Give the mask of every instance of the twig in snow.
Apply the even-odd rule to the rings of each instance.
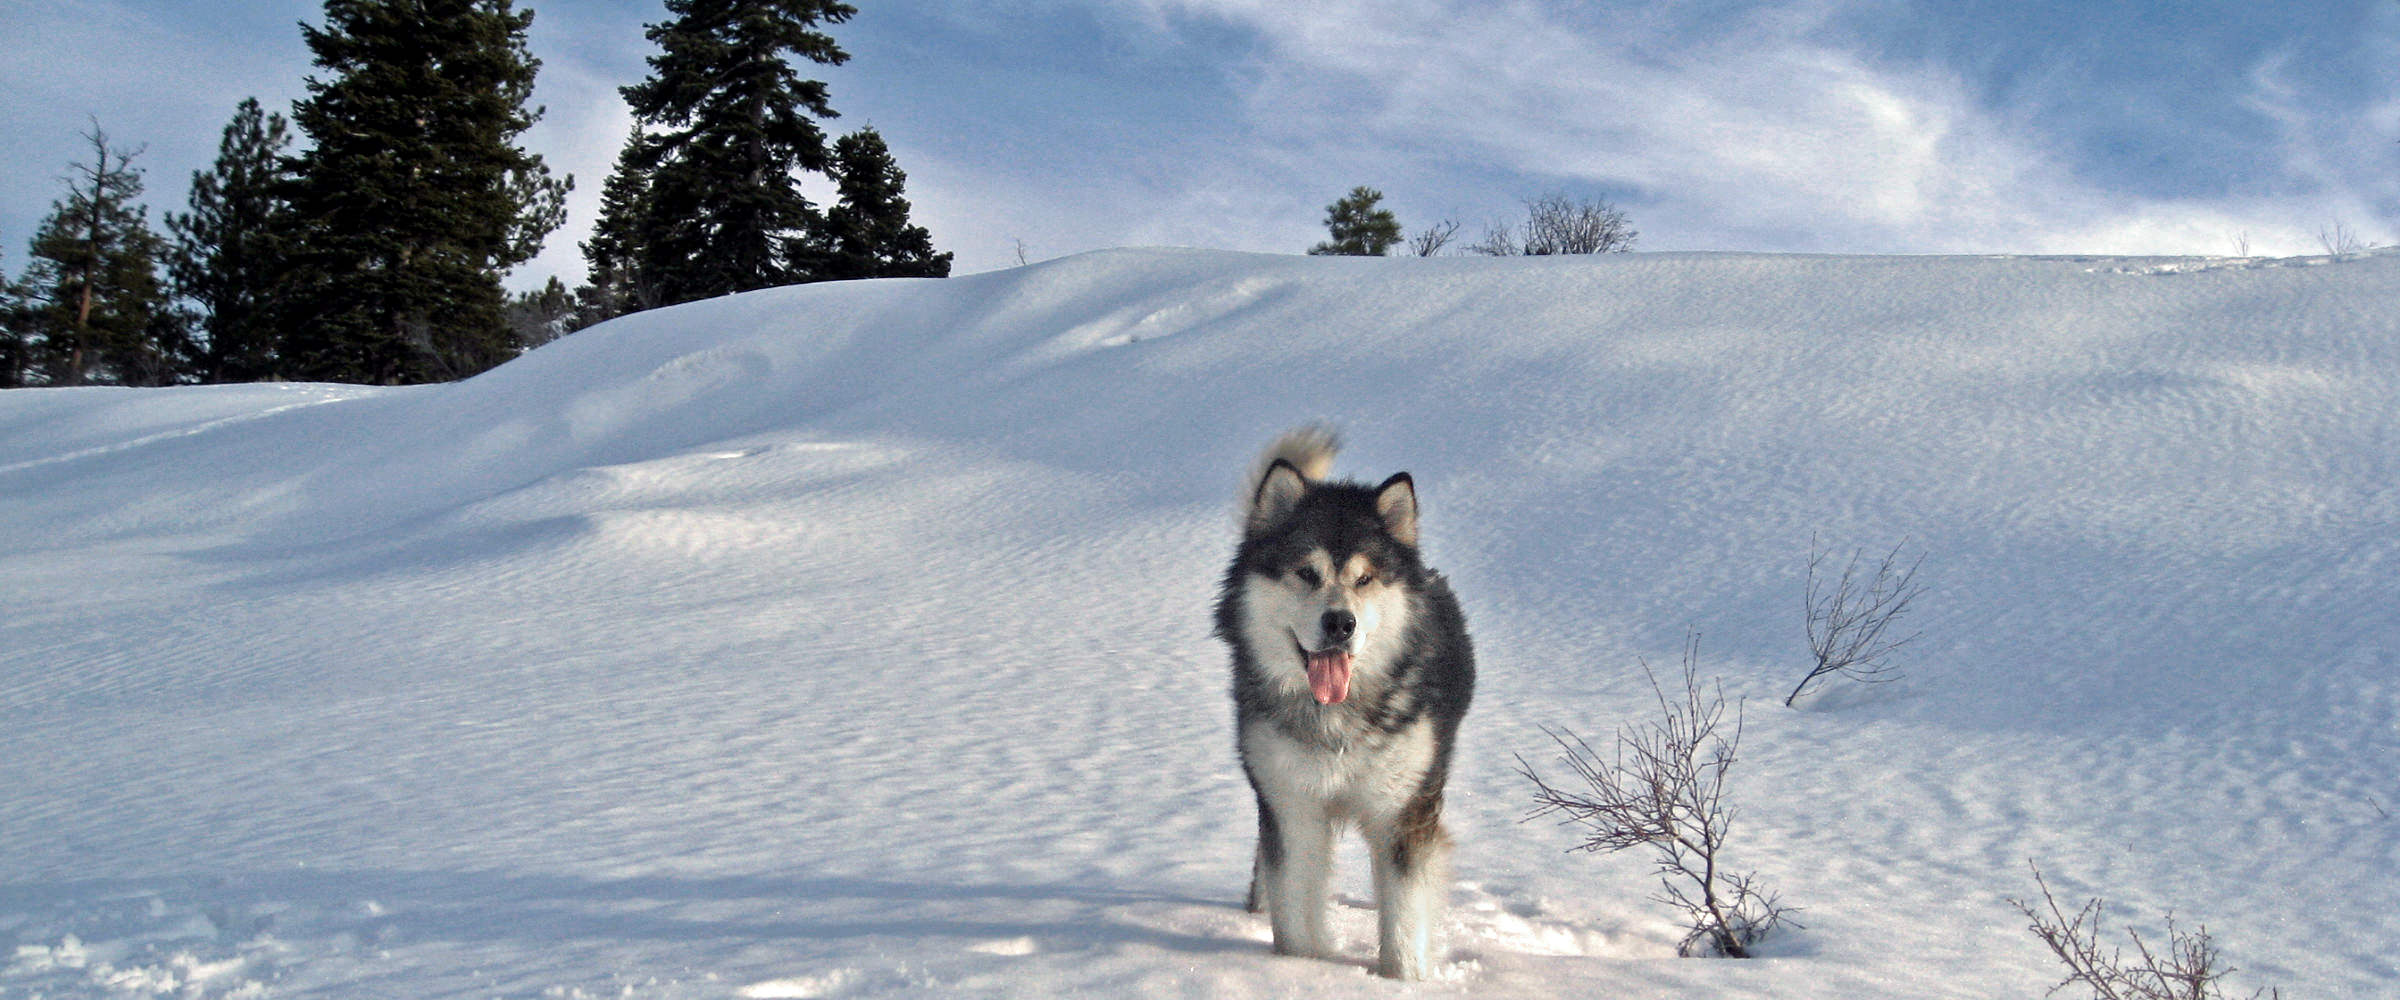
[[[1694,924],[1679,950],[1686,955],[1748,957],[1753,944],[1788,918],[1793,911],[1758,885],[1753,874],[1734,874],[1723,869],[1723,853],[1734,812],[1723,800],[1726,772],[1736,759],[1743,724],[1738,705],[1729,735],[1721,731],[1725,706],[1720,685],[1704,692],[1696,676],[1697,634],[1687,637],[1680,698],[1672,700],[1644,661],[1661,713],[1640,730],[1619,732],[1613,757],[1606,759],[1574,733],[1544,729],[1557,745],[1581,789],[1564,789],[1549,783],[1519,754],[1518,772],[1534,784],[1536,807],[1525,819],[1553,814],[1590,832],[1574,850],[1605,853],[1643,846],[1653,847],[1662,891],[1652,898],[1683,910]]]
[[[1787,708],[1818,679],[1836,673],[1873,684],[1898,679],[1886,658],[1921,635],[1921,631],[1895,637],[1890,628],[1905,616],[1924,588],[1913,581],[1924,554],[1903,566],[1900,561],[1904,543],[1891,549],[1873,568],[1871,578],[1861,573],[1862,550],[1855,550],[1830,589],[1821,570],[1827,556],[1813,536],[1804,592],[1806,637],[1814,662],[1809,672],[1783,701]]]
[[[2023,900],[2008,901],[2032,922],[2029,928],[2069,970],[2068,976],[2050,989],[2050,993],[2078,983],[2091,990],[2095,1000],[2225,1000],[2218,983],[2237,969],[2220,965],[2221,957],[2204,925],[2189,933],[2178,927],[2171,913],[2166,918],[2169,941],[2164,955],[2154,952],[2138,933],[2127,930],[2139,960],[2129,964],[2120,948],[2103,949],[2099,941],[2102,899],[2092,898],[2071,917],[2065,913],[2037,867],[2029,863],[2044,905],[2038,910]],[[2249,994],[2246,1000],[2268,997],[2280,1000],[2280,990],[2262,989]]]

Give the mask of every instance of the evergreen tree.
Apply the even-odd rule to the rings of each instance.
[[[1374,189],[1360,185],[1328,207],[1324,223],[1329,230],[1330,240],[1312,247],[1307,253],[1314,255],[1382,256],[1401,240],[1401,228],[1392,211],[1377,207],[1383,195]]]
[[[639,251],[648,175],[638,164],[644,159],[644,136],[638,125],[621,151],[616,166],[602,188],[600,211],[590,239],[579,245],[589,268],[588,284],[576,290],[572,326],[577,329],[620,315],[658,306],[655,290],[639,282]]]
[[[529,350],[550,342],[575,328],[576,302],[559,277],[551,276],[541,290],[521,293],[508,300],[507,313],[509,325],[519,344]]]
[[[805,280],[821,218],[800,190],[798,171],[825,172],[831,162],[826,140],[815,120],[835,118],[823,82],[798,78],[785,54],[836,66],[848,57],[817,25],[847,21],[856,9],[837,0],[665,0],[671,19],[648,27],[646,36],[660,47],[647,80],[622,90],[642,131],[618,169],[642,174],[638,213],[628,230],[631,283],[650,304],[669,304]]]
[[[198,307],[197,324],[205,339],[197,355],[196,374],[202,382],[250,381],[277,375],[274,354],[277,328],[270,312],[286,277],[289,211],[286,199],[292,180],[283,154],[291,141],[283,115],[263,112],[255,98],[243,100],[224,131],[213,170],[193,173],[188,214],[167,213],[165,221],[176,242],[169,262],[177,293]]]
[[[910,204],[903,195],[906,174],[897,166],[879,132],[869,128],[840,138],[835,145],[831,172],[837,183],[838,203],[827,212],[816,276],[828,280],[885,277],[947,277],[953,254],[935,252],[928,230],[909,222]]]
[[[19,281],[5,279],[4,272],[0,272],[0,389],[21,387],[26,384],[30,322],[30,315],[26,307],[24,287]]]
[[[532,13],[515,11],[512,0],[326,0],[324,27],[301,26],[316,63],[330,75],[306,80],[309,96],[295,105],[294,120],[313,145],[297,159],[291,200],[297,228],[290,312],[283,316],[282,363],[293,377],[371,383],[413,382],[466,377],[510,358],[518,351],[504,314],[501,273],[535,256],[544,237],[562,222],[569,180],[553,179],[542,159],[516,143],[543,111],[526,107],[539,65],[526,48]]]
[[[133,385],[163,385],[176,380],[188,362],[189,344],[179,315],[173,311],[159,269],[165,243],[148,225],[145,207],[135,203],[143,191],[141,175],[130,163],[141,151],[112,148],[98,125],[84,136],[92,145],[91,161],[74,165],[67,200],[57,203],[34,235],[24,288],[27,299],[21,335],[27,368],[39,371],[48,385],[81,385],[95,380]]]

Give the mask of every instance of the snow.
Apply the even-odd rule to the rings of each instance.
[[[2037,862],[2066,902],[2106,896],[2112,928],[2204,923],[2249,987],[2328,997],[2400,992],[2400,819],[2400,255],[2279,260],[1635,255],[1557,259],[1356,260],[1125,249],[966,278],[799,286],[645,313],[581,332],[457,385],[24,390],[0,394],[0,997],[1683,996],[1809,998],[2037,996],[2062,975],[2011,907]],[[1402,986],[1373,978],[1371,893],[1355,841],[1341,855],[1343,963],[1271,958],[1263,919],[1240,911],[1255,821],[1232,753],[1223,651],[1207,630],[1238,477],[1276,431],[1321,418],[1346,429],[1342,475],[1415,474],[1431,562],[1451,575],[1477,635],[1482,680],[1451,789],[1458,869],[1438,980]],[[1752,961],[1683,959],[1643,857],[1568,854],[1573,832],[1535,821],[1512,755],[1549,761],[1545,724],[1601,739],[1651,710],[1640,662],[1672,670],[1688,627],[1701,632],[1700,670],[1746,704],[1731,861],[1805,911]],[[1804,671],[1800,579],[1813,537],[1825,548],[1924,551],[1917,628],[1893,685],[1833,684],[1788,710],[1779,701]]]

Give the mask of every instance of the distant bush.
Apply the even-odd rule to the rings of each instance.
[[[1482,241],[1467,248],[1473,252],[1494,256],[1588,254],[1631,251],[1638,236],[1626,214],[1603,199],[1577,201],[1563,194],[1551,194],[1525,201],[1526,217],[1521,226],[1503,223],[1488,229]]]
[[[1603,854],[1643,846],[1652,848],[1662,891],[1651,898],[1679,908],[1693,923],[1678,952],[1686,956],[1749,957],[1751,947],[1795,912],[1757,884],[1754,873],[1733,875],[1723,863],[1735,811],[1723,801],[1726,774],[1737,758],[1743,720],[1738,705],[1729,734],[1723,731],[1725,705],[1720,685],[1703,690],[1696,676],[1697,635],[1686,638],[1680,695],[1671,699],[1645,661],[1660,714],[1636,730],[1619,730],[1614,754],[1605,758],[1574,733],[1544,729],[1558,745],[1581,790],[1551,785],[1519,754],[1519,773],[1534,784],[1536,807],[1527,820],[1555,813],[1590,832],[1576,850]]]
[[[2318,241],[2329,256],[2339,257],[2362,252],[2372,247],[2344,222],[2338,220],[2321,228],[2317,235]]]
[[[1409,237],[1406,244],[1411,254],[1420,257],[1430,257],[1438,255],[1456,236],[1462,225],[1455,219],[1444,219]]]

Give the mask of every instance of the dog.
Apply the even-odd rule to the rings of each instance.
[[[1378,974],[1398,979],[1422,979],[1432,968],[1433,937],[1448,892],[1450,843],[1441,821],[1444,788],[1460,723],[1470,705],[1475,671],[1464,615],[1446,580],[1420,561],[1418,495],[1405,471],[1374,486],[1325,479],[1339,445],[1331,430],[1304,427],[1277,440],[1254,465],[1241,508],[1241,538],[1216,603],[1215,632],[1230,648],[1238,753],[1257,800],[1259,834],[1247,907],[1269,915],[1275,954],[1331,958],[1338,952],[1326,925],[1333,846],[1342,828],[1356,826],[1369,844],[1378,909]]]

